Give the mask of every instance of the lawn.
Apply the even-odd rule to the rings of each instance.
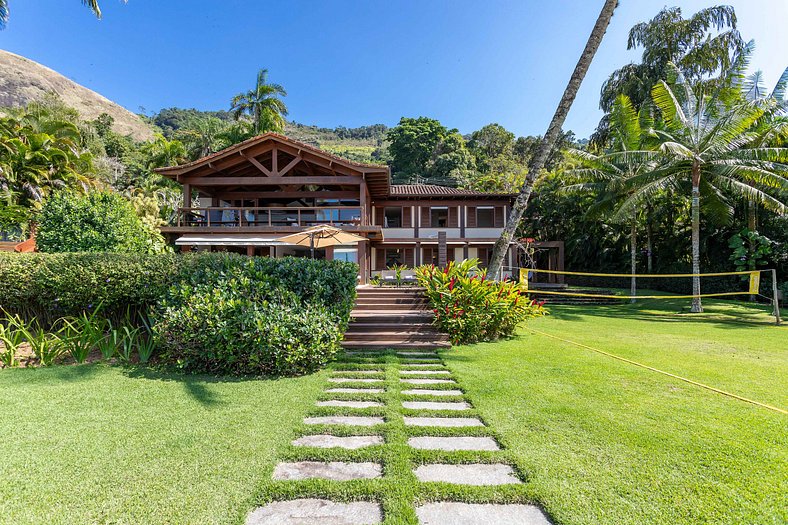
[[[498,433],[527,481],[529,491],[559,524],[658,524],[737,523],[775,524],[788,522],[788,417],[542,335],[529,335],[526,329],[520,337],[504,342],[458,347],[442,354],[448,365],[460,377],[470,399]],[[748,305],[708,301],[705,315],[677,315],[684,303],[647,301],[641,306],[553,307],[552,315],[529,324],[537,330],[582,343],[749,398],[788,409],[788,328],[769,325],[770,317]]]
[[[4,523],[242,523],[249,510],[274,499],[321,496],[337,500],[380,500],[388,524],[416,524],[414,505],[434,500],[540,504],[557,524],[775,524],[788,522],[788,417],[543,335],[531,335],[527,329],[519,337],[495,343],[456,347],[440,353],[465,395],[435,397],[433,401],[471,401],[473,409],[462,414],[481,417],[488,427],[468,429],[405,428],[402,415],[440,415],[401,408],[403,401],[415,399],[402,393],[399,372],[404,362],[389,352],[377,359],[352,358],[330,365],[333,370],[297,379],[226,381],[107,366],[103,364],[0,371],[0,387],[5,415],[0,422],[6,453],[0,456],[0,520]],[[709,302],[704,316],[679,314],[681,303],[668,302],[602,307],[553,307],[551,316],[532,321],[531,328],[576,341],[778,407],[788,408],[788,328],[768,325],[769,317],[747,305]],[[478,461],[511,463],[526,483],[500,487],[464,487],[443,483],[418,483],[411,470],[421,463],[461,463]],[[274,464],[289,460],[380,461],[385,469],[383,479],[351,481],[271,481]],[[482,453],[418,451],[406,446],[407,437],[419,435],[491,435],[505,447],[503,451]],[[292,438],[315,433],[384,435],[386,444],[352,451],[291,447]],[[379,369],[387,390],[381,394],[323,394],[330,373],[368,379],[352,370]],[[302,416],[340,414],[385,416],[386,423],[375,428],[304,425]],[[359,409],[314,407],[315,400],[332,398],[381,401],[384,407]]]
[[[234,381],[140,372],[98,364],[37,369],[0,370],[0,397],[3,403],[0,431],[4,444],[0,460],[0,523],[47,524],[101,523],[128,524],[241,523],[251,504],[249,500],[256,488],[270,476],[278,450],[292,438],[292,429],[319,393],[321,374],[295,379]]]

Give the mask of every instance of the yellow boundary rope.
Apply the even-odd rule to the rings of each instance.
[[[623,295],[597,294],[591,294],[570,292],[548,291],[540,289],[531,289],[527,292],[532,295],[560,295],[580,297],[598,298],[625,299],[685,299],[699,297],[714,297],[740,295],[749,295],[753,293],[748,291],[736,292],[726,292],[702,294],[696,296],[694,295]]]
[[[705,273],[703,274],[622,274],[600,273],[579,272],[552,270],[540,269],[522,268],[520,269],[529,272],[568,275],[608,277],[612,277],[629,278],[633,277],[640,278],[659,278],[692,277],[696,275],[703,277],[708,277],[751,274],[755,272],[759,273],[765,270],[754,270],[731,272]]]
[[[642,368],[668,376],[711,391],[726,396],[764,408],[786,415],[788,415],[788,411],[781,408],[746,398],[684,377],[661,370],[599,349],[580,343],[566,339],[528,327],[528,330],[534,333],[589,350]]]

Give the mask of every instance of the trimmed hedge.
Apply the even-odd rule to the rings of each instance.
[[[248,374],[300,374],[321,367],[338,348],[354,302],[358,266],[351,263],[290,258],[254,258],[233,254],[130,254],[108,253],[18,254],[0,253],[0,308],[48,324],[66,315],[75,316],[102,306],[102,315],[120,317],[129,310],[150,314],[154,334],[157,338],[161,361],[192,372]]]

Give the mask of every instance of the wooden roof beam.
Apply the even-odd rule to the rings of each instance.
[[[251,156],[246,155],[243,151],[239,151],[239,154],[247,160],[259,170],[263,173],[268,177],[272,176],[276,169],[276,164],[273,164],[274,168],[273,172],[264,167],[258,160]],[[275,159],[276,149],[274,149],[274,157]]]

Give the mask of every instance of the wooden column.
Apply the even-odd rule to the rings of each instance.
[[[251,245],[250,245],[248,246],[247,247],[247,256],[252,257],[255,255],[255,247]]]
[[[191,194],[192,190],[191,188],[191,184],[185,183],[187,184],[183,184],[183,207],[187,208],[191,206]]]
[[[368,261],[369,243],[368,239],[363,241],[359,241],[357,245],[357,259],[359,266],[359,273],[360,277],[359,284],[367,284],[369,275],[369,259]]]
[[[325,259],[328,260],[333,260],[334,258],[334,246],[330,246],[325,248]]]
[[[445,231],[440,231],[438,234],[438,265],[441,267],[445,267],[447,264],[448,255],[447,250],[447,235]]]
[[[367,189],[366,182],[363,180],[359,187],[360,189],[360,197],[361,219],[361,225],[370,225],[370,213],[368,209]]]

